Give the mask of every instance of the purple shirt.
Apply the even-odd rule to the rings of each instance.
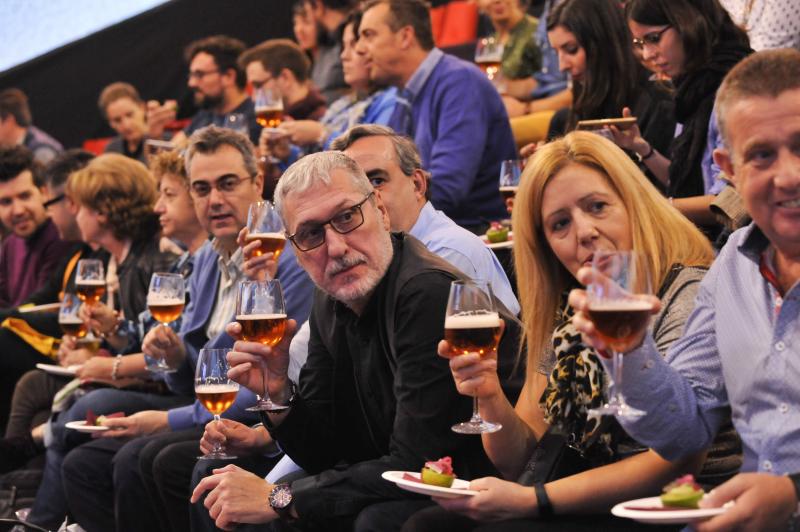
[[[0,248],[0,308],[13,307],[20,304],[35,291],[44,284],[48,277],[58,264],[62,261],[72,248],[72,243],[61,240],[54,224],[48,219],[30,238],[24,239],[12,234],[4,239]]]

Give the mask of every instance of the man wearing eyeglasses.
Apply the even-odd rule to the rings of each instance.
[[[194,395],[194,368],[200,348],[229,348],[234,341],[225,331],[225,326],[235,317],[237,285],[244,280],[242,250],[237,243],[237,236],[246,223],[250,204],[260,199],[264,179],[256,167],[253,144],[241,133],[211,126],[198,131],[190,137],[185,157],[191,195],[199,222],[214,238],[196,253],[190,285],[191,303],[184,312],[179,335],[164,326],[151,329],[142,342],[143,353],[156,358],[164,358],[177,370],[164,378],[173,393]],[[198,400],[191,405],[163,411],[149,410],[105,422],[115,430],[108,430],[101,439],[74,449],[65,458],[62,469],[65,493],[70,513],[86,530],[159,530],[166,522],[175,530],[189,530],[185,501],[203,427],[212,418]],[[300,324],[308,318],[314,285],[297,263],[293,250],[287,247],[278,260],[276,277],[282,284],[288,317]],[[244,409],[256,403],[255,395],[243,389],[223,416],[245,423],[255,423],[258,417]],[[161,486],[168,485],[175,489],[168,494],[177,500],[160,501]],[[169,460],[158,460],[162,452],[174,453]],[[154,502],[143,509],[143,500]],[[186,492],[175,495],[178,486]]]
[[[201,128],[211,125],[224,127],[228,118],[235,113],[244,115],[251,141],[257,144],[261,129],[256,122],[254,104],[245,91],[246,81],[245,72],[237,65],[237,58],[246,48],[242,41],[223,35],[216,35],[190,43],[184,53],[189,66],[187,84],[194,97],[194,102],[199,109],[188,126],[171,139],[176,146],[183,146],[190,135]],[[147,103],[148,137],[153,138],[161,138],[166,123],[175,119],[176,113],[174,102],[166,102],[162,105],[154,101]]]
[[[465,276],[410,235],[391,233],[386,206],[358,164],[341,152],[324,152],[304,157],[288,169],[281,179],[274,195],[297,259],[318,287],[310,319],[308,358],[296,384],[287,377],[289,335],[273,351],[253,343],[237,342],[228,358],[232,366],[229,375],[248,388],[262,381],[258,362],[265,360],[270,372],[269,391],[274,401],[290,405],[290,409],[261,416],[271,435],[309,476],[287,484],[274,485],[233,465],[199,482],[192,499],[196,504],[209,489],[204,503],[217,526],[225,528],[235,523],[266,523],[280,518],[299,530],[393,530],[412,512],[432,501],[415,499],[380,477],[385,470],[419,471],[426,460],[451,455],[458,477],[475,478],[494,469],[484,454],[479,439],[455,435],[450,428],[453,423],[469,417],[471,401],[455,392],[446,360],[436,356],[436,346],[442,337],[450,283]],[[357,517],[365,507],[379,503],[380,511]],[[499,350],[512,349],[512,334],[506,334]],[[238,324],[229,324],[228,332],[238,334]]]

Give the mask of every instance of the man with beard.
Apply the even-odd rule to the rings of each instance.
[[[415,509],[431,504],[430,500],[413,498],[380,476],[386,470],[419,471],[426,460],[450,455],[459,478],[474,478],[493,469],[482,449],[480,439],[459,436],[450,429],[453,423],[469,418],[471,400],[458,394],[452,384],[448,362],[434,353],[444,330],[444,319],[451,282],[466,277],[450,264],[427,250],[420,240],[402,233],[391,233],[387,210],[380,196],[356,162],[341,152],[325,152],[306,156],[290,167],[279,182],[274,197],[298,261],[317,286],[311,314],[308,357],[296,384],[288,377],[289,347],[296,325],[290,321],[284,341],[272,349],[251,342],[237,341],[228,357],[231,367],[228,376],[248,388],[262,382],[262,363],[269,372],[269,395],[276,403],[290,406],[285,411],[264,413],[261,420],[273,439],[309,476],[290,483],[274,484],[230,464],[199,482],[191,500],[196,503],[209,490],[204,502],[217,526],[226,529],[236,523],[292,522],[290,530],[367,530],[370,525],[357,515],[368,505],[381,503],[383,522],[374,530],[388,530]],[[512,334],[506,334],[501,349],[512,348]],[[228,324],[228,333],[238,337],[239,324]]]
[[[257,144],[261,129],[256,122],[254,104],[245,91],[246,75],[237,63],[238,56],[247,49],[243,41],[223,35],[216,35],[190,43],[185,50],[185,59],[189,63],[188,86],[194,96],[194,102],[200,109],[186,128],[171,139],[176,146],[183,146],[194,131],[210,125],[226,128],[228,119],[235,114],[244,114],[250,140]],[[163,133],[164,125],[175,118],[175,102],[166,102],[162,105],[152,101],[148,103],[148,113],[149,137],[158,139]]]

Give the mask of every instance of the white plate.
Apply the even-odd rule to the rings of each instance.
[[[628,501],[618,504],[612,508],[611,513],[616,516],[635,520],[642,523],[653,524],[683,524],[708,519],[723,513],[731,506],[727,505],[717,508],[691,509],[657,510],[651,511],[630,509],[630,507],[663,507],[660,497],[650,497]]]
[[[55,303],[51,303],[27,307],[20,308],[18,312],[22,313],[43,312],[60,310],[61,304],[60,302],[55,302]]]
[[[417,493],[444,498],[454,498],[477,495],[479,491],[469,490],[469,482],[461,479],[454,479],[452,487],[448,488],[420,483],[404,479],[403,476],[406,473],[417,478],[421,477],[419,472],[387,471],[382,474],[382,478],[396,484],[403,489]]]
[[[80,421],[74,421],[66,423],[64,427],[81,432],[87,433],[100,432],[110,430],[110,427],[105,426],[101,425],[86,425],[85,419]]]
[[[485,234],[481,235],[481,239],[488,248],[493,249],[505,249],[513,247],[513,231],[509,231],[508,237],[509,239],[503,242],[491,243],[488,239]]]
[[[76,376],[77,369],[79,369],[82,365],[79,364],[75,365],[71,365],[66,367],[52,364],[38,363],[35,366],[39,369],[51,374],[61,376],[72,377]]]

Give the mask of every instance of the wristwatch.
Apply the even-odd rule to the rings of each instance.
[[[270,506],[280,518],[289,521],[295,520],[294,519],[291,514],[291,507],[293,500],[292,491],[290,485],[285,483],[275,485],[269,495],[268,500]]]

